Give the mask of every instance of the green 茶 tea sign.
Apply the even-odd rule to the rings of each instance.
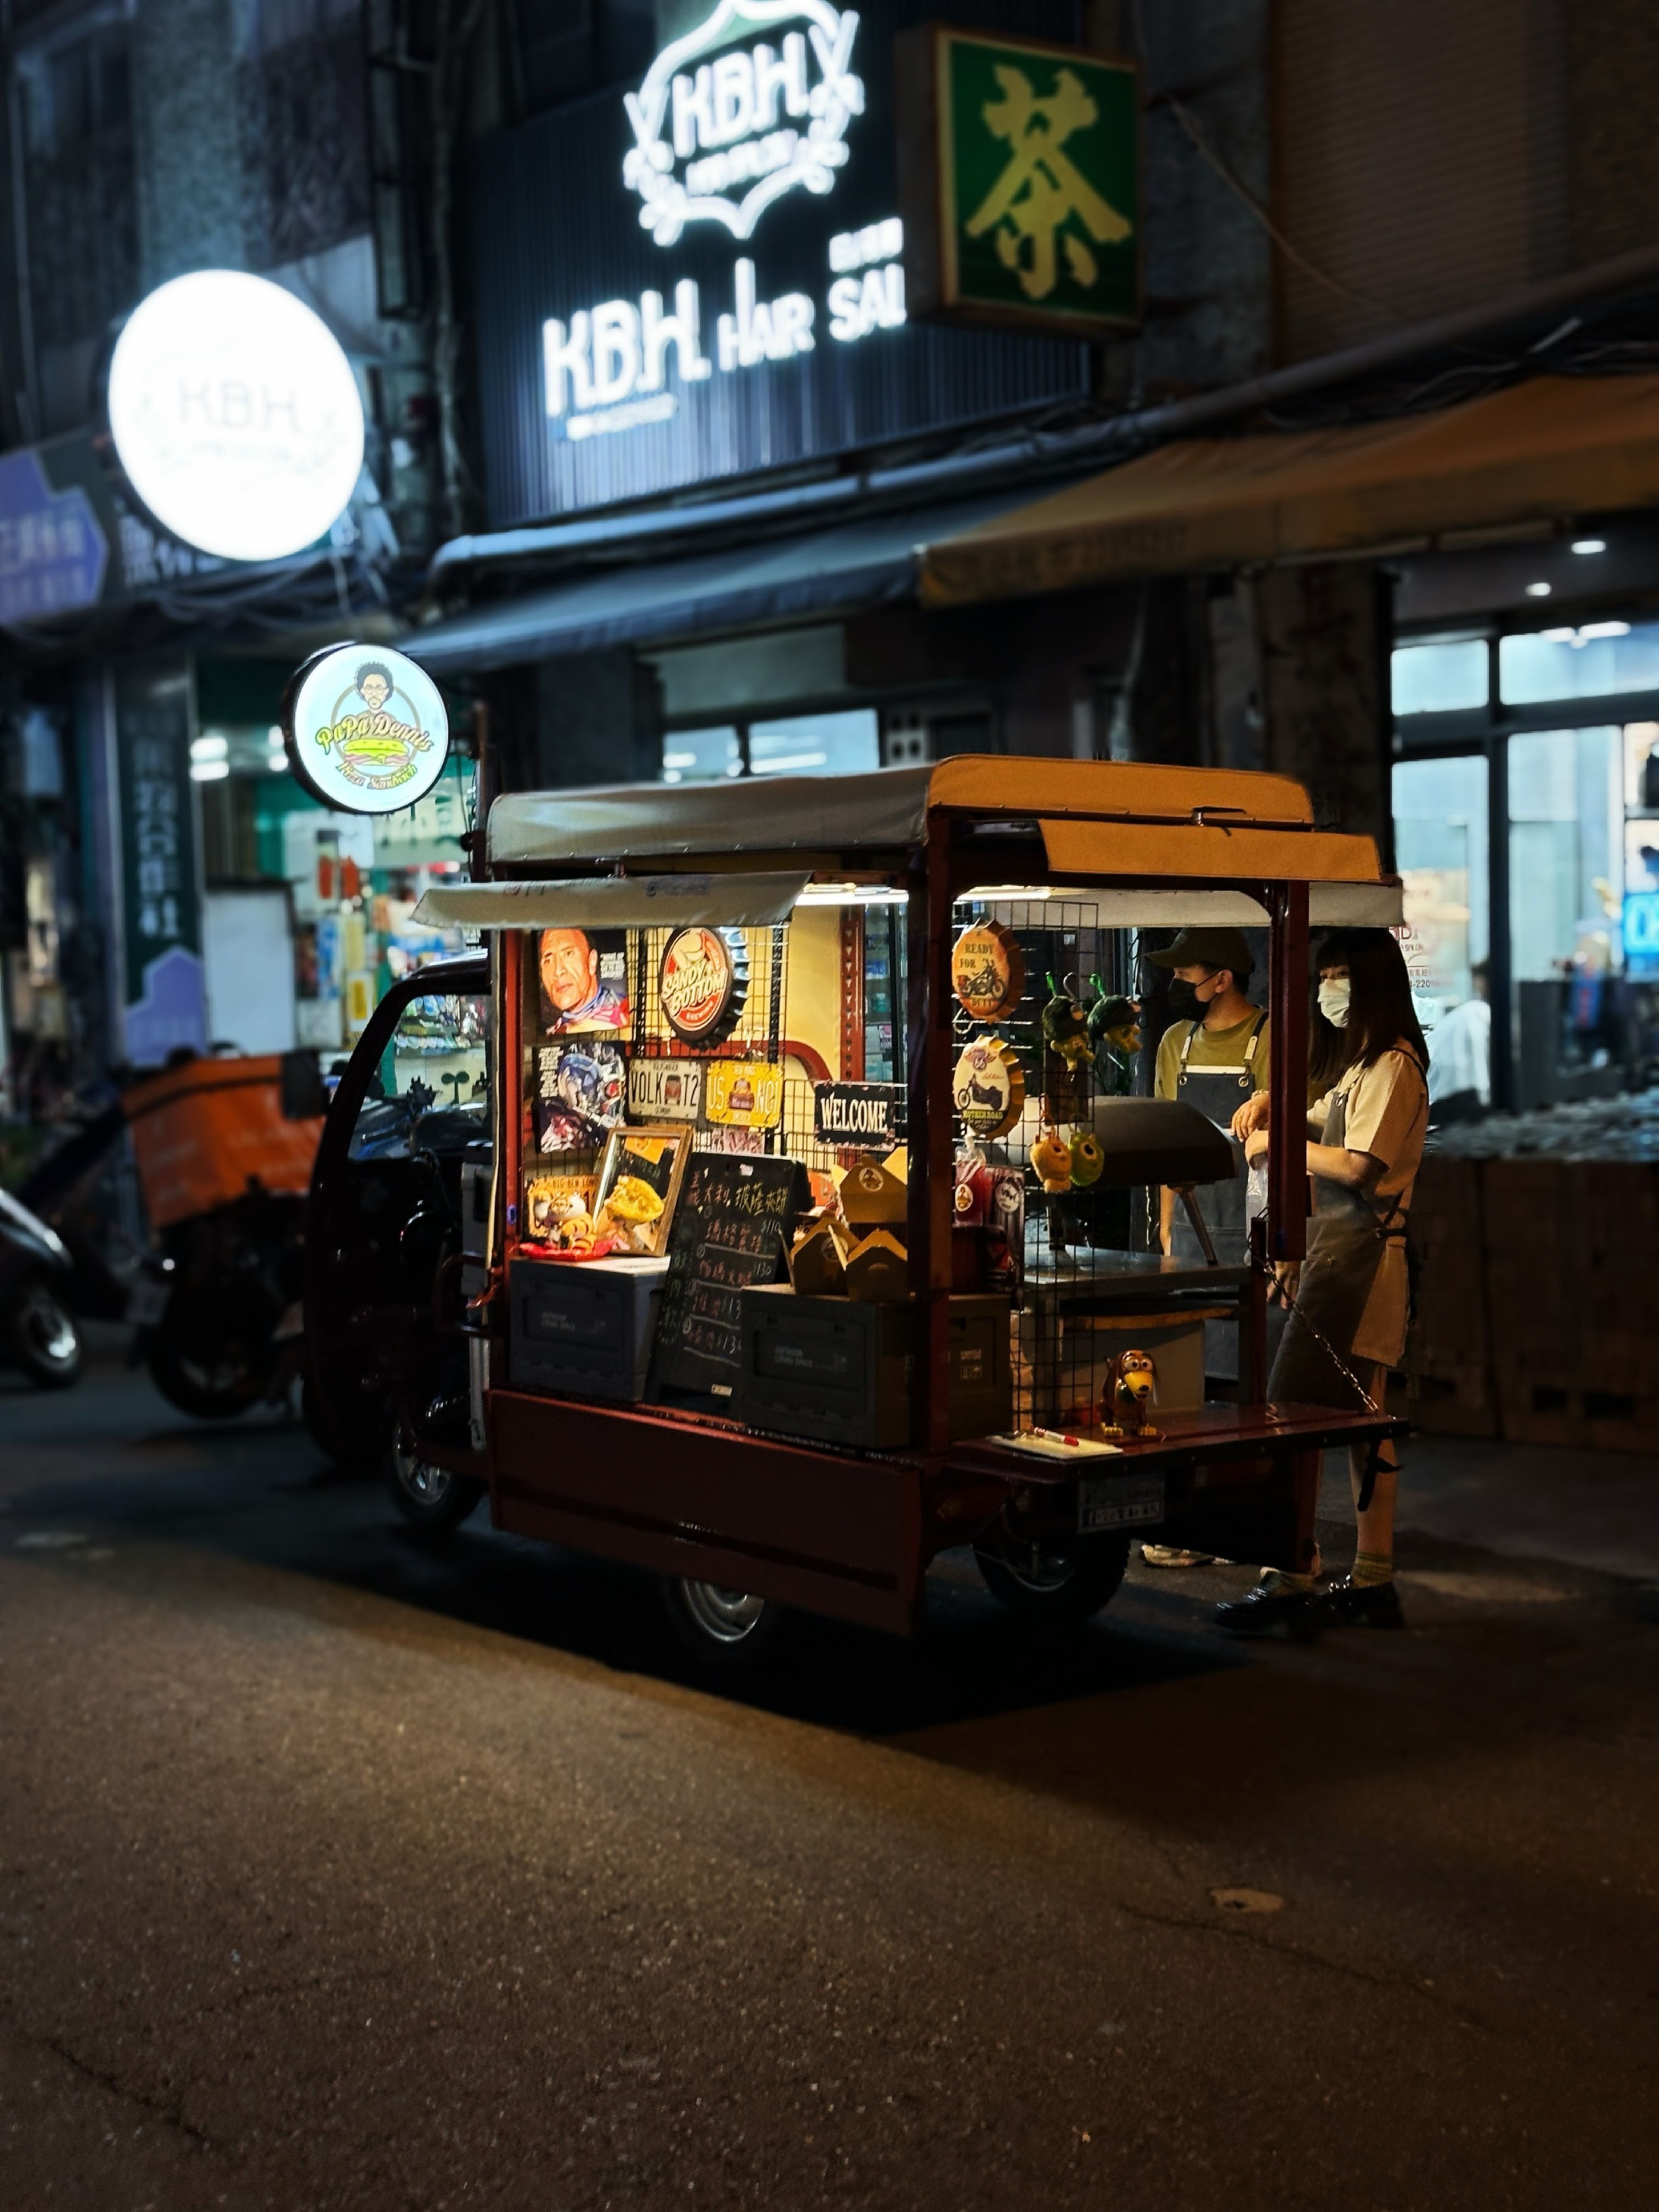
[[[898,43],[902,114],[922,121],[900,137],[900,181],[910,311],[950,319],[1103,337],[1138,325],[1141,311],[1139,85],[1134,64],[1077,50],[933,25],[902,34]]]

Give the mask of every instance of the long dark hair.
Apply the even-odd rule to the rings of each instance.
[[[1330,932],[1317,949],[1316,968],[1346,965],[1352,987],[1349,1018],[1343,1035],[1346,1066],[1360,1064],[1369,1066],[1403,1042],[1412,1048],[1426,1074],[1430,1054],[1412,1000],[1407,970],[1397,939],[1385,928],[1351,928]]]

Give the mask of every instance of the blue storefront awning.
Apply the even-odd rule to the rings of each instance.
[[[558,584],[481,605],[408,635],[400,647],[435,673],[477,672],[625,644],[660,644],[801,617],[823,617],[913,596],[921,552],[933,542],[995,518],[1029,501],[1030,494],[1006,487],[981,497],[841,521],[812,532],[678,560],[594,570]]]

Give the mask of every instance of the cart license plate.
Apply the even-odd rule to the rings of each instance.
[[[1091,1532],[1161,1522],[1164,1514],[1164,1482],[1162,1475],[1119,1475],[1086,1480],[1079,1483],[1079,1531]]]
[[[129,1295],[125,1317],[128,1323],[139,1328],[150,1328],[160,1322],[165,1313],[172,1286],[170,1283],[143,1278],[134,1285]]]

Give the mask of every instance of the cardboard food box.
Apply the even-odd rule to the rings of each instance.
[[[836,1295],[845,1292],[845,1263],[834,1223],[826,1217],[810,1225],[798,1236],[787,1257],[791,1283],[798,1293],[807,1296]]]
[[[909,1291],[908,1255],[905,1246],[890,1231],[878,1228],[842,1250],[846,1296],[852,1300],[871,1303],[888,1302],[907,1298]]]
[[[862,1155],[837,1174],[836,1203],[840,1218],[858,1237],[882,1228],[902,1237],[908,1209],[904,1149],[899,1147],[883,1162],[872,1154]]]

